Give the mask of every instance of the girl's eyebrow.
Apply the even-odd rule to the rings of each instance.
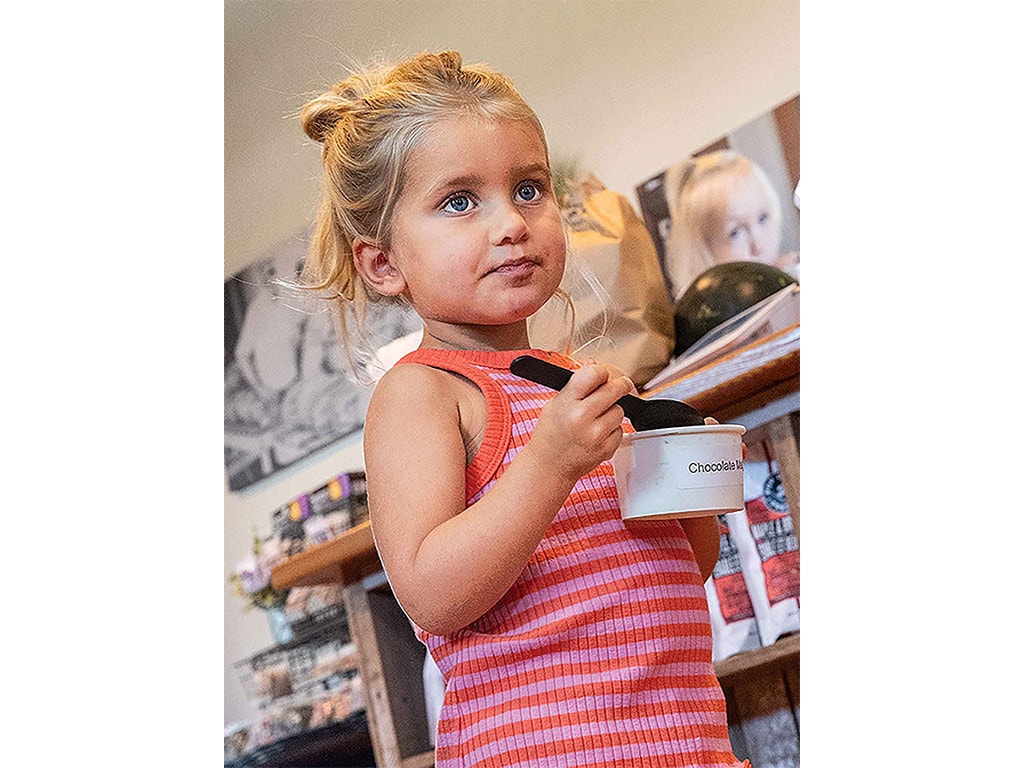
[[[483,181],[481,176],[474,174],[466,174],[449,178],[445,178],[429,187],[427,191],[427,196],[432,196],[441,191],[446,191],[450,189],[464,187],[470,187],[480,185]]]
[[[528,165],[515,168],[511,171],[513,176],[522,176],[534,174],[539,174],[547,176],[550,172],[548,166],[542,163],[534,163]]]
[[[477,174],[465,174],[443,179],[429,187],[426,194],[430,196],[453,189],[478,186],[484,183],[484,178]],[[534,163],[523,166],[519,166],[510,170],[509,175],[514,178],[539,174],[547,177],[550,173],[547,165],[540,163]]]

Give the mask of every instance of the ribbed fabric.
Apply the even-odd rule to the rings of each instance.
[[[578,481],[517,581],[493,608],[469,626],[443,637],[415,628],[445,677],[446,691],[439,719],[435,759],[437,768],[570,766],[577,768],[713,766],[723,768],[744,765],[734,757],[728,737],[724,697],[712,667],[710,622],[703,583],[685,532],[677,521],[621,521],[611,461],[606,461]],[[529,439],[541,409],[556,393],[511,374],[508,367],[515,356],[528,353],[569,368],[579,367],[571,358],[539,350],[488,352],[417,350],[400,360],[456,372],[477,383],[487,399],[487,424],[482,446],[466,471],[467,506],[482,498]]]

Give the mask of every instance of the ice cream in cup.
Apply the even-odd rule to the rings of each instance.
[[[623,520],[640,519],[684,518],[723,514],[744,509],[742,438],[746,427],[733,424],[708,424],[699,426],[679,427],[626,433],[612,460]]]

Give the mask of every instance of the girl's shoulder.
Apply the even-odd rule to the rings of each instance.
[[[372,412],[382,409],[396,409],[413,417],[415,409],[419,408],[431,412],[437,411],[439,407],[444,411],[444,404],[449,401],[454,407],[458,394],[451,375],[446,372],[419,363],[404,363],[392,367],[378,381],[372,394],[367,416],[368,423]]]
[[[377,448],[400,451],[410,446],[410,441],[430,446],[435,453],[449,455],[448,449],[458,445],[462,452],[458,454],[467,466],[480,449],[487,426],[487,409],[484,397],[476,385],[457,374],[412,362],[393,366],[380,380],[371,397],[364,425],[364,449],[376,454]]]

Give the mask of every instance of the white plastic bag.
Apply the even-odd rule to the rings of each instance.
[[[719,558],[712,575],[705,584],[712,631],[712,659],[717,662],[741,651],[753,650],[761,645],[751,598],[748,591],[740,561],[740,553],[730,532],[728,515],[722,515],[718,517],[720,535],[720,545]]]

